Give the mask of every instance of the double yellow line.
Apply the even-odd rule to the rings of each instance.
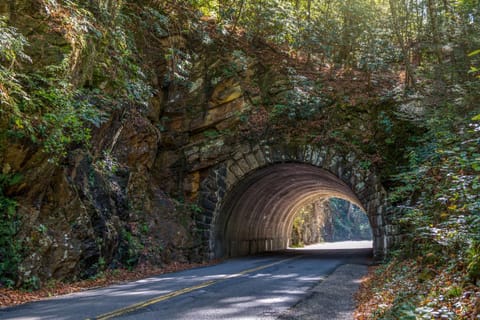
[[[189,287],[182,289],[144,301],[119,309],[115,310],[111,312],[100,315],[92,319],[85,319],[88,320],[105,320],[110,319],[133,312],[146,307],[178,296],[200,289],[210,286],[219,282],[238,277],[264,269],[268,268],[281,263],[300,258],[302,256],[298,256],[286,259],[285,259],[257,267],[249,269],[224,277],[220,279],[207,281],[199,284],[195,286]]]

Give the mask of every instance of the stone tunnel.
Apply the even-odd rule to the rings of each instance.
[[[396,228],[387,215],[386,194],[376,175],[360,163],[354,153],[340,154],[332,147],[279,145],[244,147],[230,159],[212,168],[202,183],[200,203],[204,211],[198,218],[197,224],[201,229],[205,247],[210,258],[240,256],[288,248],[290,232],[295,215],[301,207],[320,199],[335,197],[344,199],[362,208],[368,214],[373,236],[373,253],[376,258],[382,258],[397,239]]]

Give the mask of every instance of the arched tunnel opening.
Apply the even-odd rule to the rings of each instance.
[[[213,249],[215,257],[230,257],[248,255],[270,251],[282,250],[290,247],[292,228],[295,218],[301,209],[313,203],[327,199],[342,199],[366,212],[358,197],[346,183],[327,170],[309,164],[295,163],[281,163],[258,169],[244,178],[229,191],[220,208],[220,213],[215,224]],[[379,240],[374,237],[373,242]]]
[[[295,213],[289,239],[289,248],[302,248],[306,247],[315,248],[342,247],[346,248],[361,247],[372,247],[372,243],[373,235],[367,213],[355,204],[343,199],[334,197],[320,199],[308,204]],[[337,243],[333,245],[329,245],[329,243]]]

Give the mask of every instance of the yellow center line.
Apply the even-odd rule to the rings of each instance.
[[[278,261],[257,267],[249,269],[230,275],[223,277],[220,279],[207,281],[194,286],[189,287],[175,291],[147,300],[122,308],[98,316],[92,319],[101,320],[105,320],[114,318],[146,307],[159,302],[163,301],[200,289],[210,286],[219,282],[234,278],[239,277],[246,274],[251,273],[265,269],[281,263],[300,258],[301,256],[294,257]]]

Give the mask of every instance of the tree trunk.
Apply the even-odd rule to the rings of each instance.
[[[389,0],[390,10],[391,11],[393,28],[396,37],[401,49],[404,60],[405,70],[405,85],[406,89],[410,88],[415,87],[415,81],[414,77],[413,70],[410,60],[410,51],[406,44],[405,38],[402,32],[400,23],[398,15],[398,11],[395,4],[395,0]],[[406,22],[405,25],[409,25]],[[408,32],[405,29],[404,32]]]
[[[438,29],[437,14],[436,8],[435,5],[432,0],[428,0],[427,3],[427,9],[429,18],[430,26],[432,37],[432,43],[434,47],[434,51],[439,64],[442,62],[442,58],[440,40]]]

